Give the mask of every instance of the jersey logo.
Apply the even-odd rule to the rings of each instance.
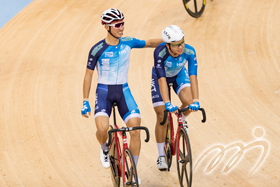
[[[102,71],[101,75],[102,73],[102,76],[106,77],[104,76],[108,77],[109,75],[109,71]]]
[[[109,66],[102,66],[102,70],[106,70],[104,71],[110,70]]]
[[[113,52],[105,52],[105,57],[113,57]]]
[[[182,63],[178,63],[175,65],[179,66],[183,66],[185,63],[183,61]]]
[[[166,53],[166,48],[165,48],[159,53],[159,57],[163,58],[163,57]]]
[[[134,39],[131,37],[125,37],[120,39],[123,41],[130,41]]]
[[[109,65],[109,59],[102,59],[102,65]]]
[[[94,56],[95,56],[98,51],[103,47],[103,43],[100,43],[99,45],[95,47],[91,54]]]
[[[152,93],[154,90],[156,93],[156,88],[154,79],[152,79],[151,84],[151,89]]]
[[[123,49],[124,50],[119,51],[120,56],[121,55],[125,53],[129,52],[129,47],[128,46]]]
[[[184,49],[184,53],[185,53],[189,55],[192,55],[190,54],[194,55],[195,54],[194,51],[186,48]]]
[[[165,65],[167,66],[165,67],[171,67],[172,66],[172,62],[167,61]]]

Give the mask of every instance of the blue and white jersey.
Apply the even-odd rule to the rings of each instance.
[[[187,44],[185,44],[184,52],[182,54],[177,57],[172,57],[169,52],[165,43],[163,43],[158,46],[157,47],[154,52],[154,68],[156,72],[158,79],[162,77],[164,77],[168,78],[176,76],[182,69],[183,68],[185,68],[185,65],[188,61],[188,72],[189,76],[192,75],[196,75],[197,77],[197,64],[196,55],[195,51],[193,47]]]
[[[130,60],[130,52],[132,48],[143,48],[146,44],[145,40],[140,40],[130,37],[124,37],[119,40],[119,44],[115,46],[109,45],[105,42],[105,38],[92,47],[89,53],[87,68],[93,70],[96,66],[98,73],[98,83],[103,84],[110,85],[123,84],[127,83],[128,72]]]

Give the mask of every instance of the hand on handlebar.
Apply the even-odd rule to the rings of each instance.
[[[176,105],[172,105],[170,102],[166,102],[165,105],[165,109],[169,111],[170,112],[174,112],[178,110],[178,109]]]
[[[195,111],[199,111],[197,110],[201,107],[200,106],[199,102],[194,102],[194,103],[188,106],[190,110]]]

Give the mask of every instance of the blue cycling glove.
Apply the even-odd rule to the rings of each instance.
[[[172,105],[170,102],[166,102],[165,105],[165,109],[169,111],[169,112],[173,112],[177,110],[178,109],[176,105]]]
[[[86,112],[91,112],[91,109],[88,101],[83,101],[83,107],[81,111],[82,116],[83,115],[86,115],[88,113]]]
[[[198,111],[198,110],[200,107],[200,106],[199,102],[194,102],[193,104],[189,105],[189,109],[191,110]]]

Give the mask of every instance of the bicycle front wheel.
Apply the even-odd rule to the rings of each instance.
[[[206,2],[206,0],[183,0],[183,3],[185,8],[189,15],[195,18],[197,18],[201,16],[205,8]]]
[[[118,155],[117,151],[118,151],[116,147],[116,143],[115,138],[111,144],[109,153],[110,163],[111,175],[112,182],[114,187],[119,187],[120,185],[120,175],[118,167]]]
[[[177,138],[176,147],[176,154],[177,166],[178,176],[179,182],[181,186],[182,187],[185,185],[183,184],[187,184],[188,187],[191,187],[192,181],[192,158],[190,142],[188,136],[187,131],[183,128],[181,128],[179,133],[179,137]]]
[[[167,126],[166,137],[164,150],[165,152],[166,159],[168,166],[168,171],[170,171],[170,169],[172,162],[172,154],[171,149],[172,141],[171,137],[170,124],[168,119]]]
[[[138,177],[136,168],[135,164],[131,151],[129,149],[125,149],[125,155],[122,156],[125,156],[125,171],[121,172],[123,173],[123,186],[130,186],[137,187],[139,186],[138,181]]]

